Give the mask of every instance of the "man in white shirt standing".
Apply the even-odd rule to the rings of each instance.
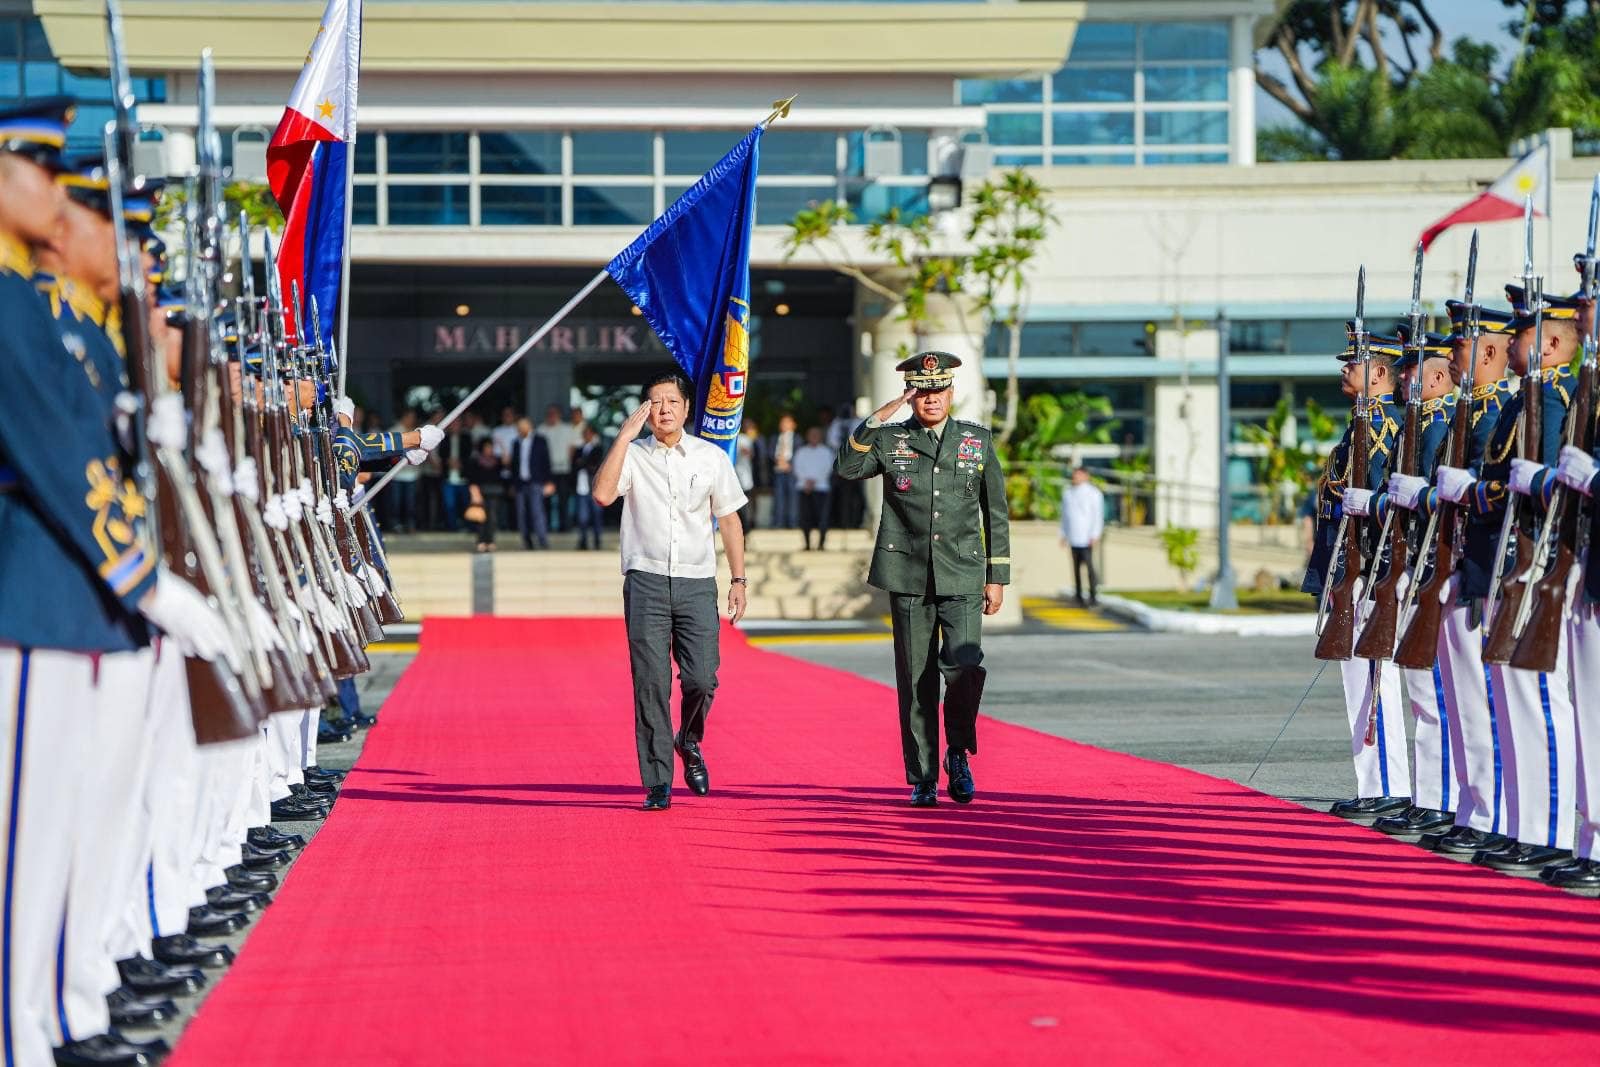
[[[1089,589],[1088,605],[1096,604],[1098,582],[1092,555],[1104,528],[1104,494],[1091,482],[1088,470],[1080,466],[1073,471],[1071,484],[1063,493],[1061,509],[1061,543],[1070,548],[1073,562],[1076,600],[1079,606],[1085,605],[1083,573],[1087,568]]]
[[[729,618],[736,624],[745,612],[744,537],[737,513],[747,501],[726,451],[684,432],[690,421],[692,386],[680,373],[667,371],[647,381],[644,388],[645,402],[627,419],[596,475],[592,496],[602,508],[619,498],[624,500],[620,529],[625,612],[635,699],[636,740],[642,782],[647,791],[644,810],[668,809],[675,750],[684,760],[684,783],[699,796],[709,792],[709,776],[700,746],[717,682],[719,628],[713,519],[717,520],[732,576],[728,599]],[[673,735],[670,705],[671,665],[668,652],[678,665],[682,697],[680,733]],[[650,436],[638,436],[648,422]]]
[[[572,453],[581,439],[577,428],[566,420],[562,409],[556,404],[547,405],[545,420],[536,433],[546,441],[555,490],[550,501],[550,529],[558,532],[570,526],[569,504],[572,494]]]
[[[823,430],[819,427],[811,427],[807,432],[805,444],[795,451],[793,461],[794,478],[799,494],[799,521],[803,536],[804,550],[810,551],[812,530],[819,531],[818,550],[824,550],[830,519],[831,482],[835,452],[824,444]]]

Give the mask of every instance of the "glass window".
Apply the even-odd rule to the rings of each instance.
[[[136,90],[141,100],[154,103],[164,103],[167,99],[167,92],[166,81],[164,77],[151,77],[147,79],[134,79]],[[140,82],[144,83],[142,89],[137,86]]]
[[[52,61],[29,61],[24,64],[23,91],[25,96],[46,96],[60,93],[60,68]]]
[[[834,175],[837,171],[837,135],[834,131],[793,130],[784,132],[784,136],[764,139],[761,148],[760,170],[763,175]]]
[[[628,187],[608,186],[578,186],[573,189],[573,221],[575,225],[625,225],[644,226],[653,220],[653,190],[647,186]]]
[[[1058,102],[1077,103],[1132,103],[1135,97],[1133,67],[1089,68],[1075,68],[1068,65],[1053,76],[1053,99]]]
[[[1345,319],[1298,319],[1289,321],[1287,332],[1287,353],[1294,355],[1332,355],[1343,351],[1347,343]]]
[[[1042,153],[1036,152],[999,152],[994,155],[995,166],[1004,167],[1040,165]]]
[[[357,173],[368,174],[376,174],[377,144],[377,136],[374,132],[358,131],[356,146],[355,166]]]
[[[787,225],[798,211],[835,198],[837,188],[832,185],[802,186],[774,186],[760,184],[757,191],[756,204],[756,225]]]
[[[1230,381],[1230,406],[1237,414],[1257,410],[1271,411],[1278,402],[1282,392],[1281,382],[1272,381],[1264,382],[1250,382]]]
[[[561,188],[554,186],[517,187],[513,186],[482,186],[480,190],[480,220],[483,225],[556,226],[562,223]]]
[[[1147,338],[1153,338],[1153,331],[1147,333],[1147,323],[1141,322],[1089,322],[1078,324],[1078,353],[1084,355],[1143,355],[1152,354],[1153,340],[1147,345]]]
[[[664,173],[672,175],[702,175],[739,143],[744,134],[731,130],[706,130],[702,131],[677,131],[664,133]],[[762,162],[765,170],[765,153],[768,142],[764,142],[762,148],[763,157]]]
[[[1228,111],[1170,111],[1150,112],[1145,115],[1145,139],[1148,144],[1226,144],[1228,135]]]
[[[1058,145],[1131,145],[1134,141],[1134,114],[1130,112],[1058,112],[1052,115],[1053,142]]]
[[[1132,61],[1135,57],[1135,42],[1137,27],[1130,23],[1082,23],[1077,27],[1068,61],[1070,63],[1116,61]]]
[[[480,172],[484,174],[560,175],[562,171],[562,135],[560,131],[547,130],[479,132]]]
[[[0,100],[7,100],[21,97],[21,81],[19,65],[13,61],[0,59]],[[2,35],[4,29],[0,29]]]
[[[996,145],[1040,145],[1043,138],[1043,116],[1037,113],[991,113],[987,119],[988,140]]]
[[[352,222],[358,225],[375,225],[377,221],[377,188],[373,185],[355,185],[353,192]]]
[[[469,192],[467,186],[405,185],[390,184],[388,188],[388,223],[393,226],[414,226],[441,225],[464,226],[469,223],[468,208]]]
[[[466,174],[468,170],[468,135],[465,131],[445,132],[387,132],[387,171],[391,174]]]
[[[1224,152],[1190,152],[1172,153],[1146,152],[1144,162],[1148,165],[1183,164],[1219,164],[1228,162],[1228,155]]]
[[[104,100],[108,101],[112,100],[111,81],[106,77],[94,77],[77,75],[69,71],[62,71],[62,91],[82,99]]]
[[[1144,99],[1153,102],[1222,102],[1228,100],[1228,68],[1221,66],[1184,65],[1167,67],[1155,66],[1146,68]]]
[[[0,61],[15,60],[21,56],[21,21],[13,18],[0,18]]]
[[[53,59],[53,54],[39,17],[28,18],[23,25],[23,54],[25,58],[40,59]]]
[[[653,134],[641,131],[606,130],[582,130],[572,132],[573,172],[580,174],[648,175],[654,173]]]
[[[115,112],[108,100],[106,103],[80,103],[77,108],[77,117],[68,131],[67,147],[69,155],[84,154],[101,154],[104,150],[103,130],[106,124],[114,119]]]
[[[900,132],[901,154],[901,174],[907,176],[920,176],[928,174],[929,135],[927,131],[902,131]],[[864,155],[863,144],[866,136],[863,131],[853,131],[846,134],[846,175],[859,178],[864,172]],[[763,171],[765,162],[763,157]]]
[[[1227,22],[1208,21],[1204,22],[1155,22],[1147,24],[1144,29],[1143,56],[1146,61],[1198,59],[1229,60],[1229,27]]]
[[[1230,352],[1236,354],[1256,354],[1265,353],[1280,354],[1286,352],[1286,323],[1281,320],[1230,320]]]
[[[960,105],[969,106],[994,103],[1038,103],[1043,99],[1042,81],[1036,78],[1009,80],[963,80],[958,84]]]
[[[1105,153],[1101,154],[1081,153],[1053,153],[1052,160],[1055,165],[1133,165],[1135,160],[1132,153]]]
[[[921,185],[909,186],[873,184],[851,188],[847,200],[859,223],[866,224],[880,218],[894,208],[898,208],[903,216],[919,217],[927,213],[926,186]]]

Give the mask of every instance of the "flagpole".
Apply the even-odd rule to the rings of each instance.
[[[349,298],[352,252],[353,206],[357,131],[356,112],[348,87],[352,82],[359,85],[360,39],[362,16],[361,0],[353,0],[354,12],[346,12],[346,104],[350,135],[346,144],[345,191],[337,347],[338,368],[337,389],[339,397],[345,396],[349,358],[347,344],[349,317]]]
[[[569,314],[610,275],[604,267],[596,275],[519,347],[437,424],[441,432],[474,404],[482,395]],[[403,458],[366,492],[357,509],[365,507],[395,476],[408,461]]]

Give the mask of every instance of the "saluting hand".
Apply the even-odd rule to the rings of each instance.
[[[891,418],[900,408],[911,400],[917,393],[917,389],[908,387],[902,395],[879,408],[873,415],[881,422],[888,422]]]
[[[647,399],[641,405],[632,412],[623,425],[622,430],[622,435],[625,440],[631,440],[639,435],[645,426],[653,406],[653,401]]]

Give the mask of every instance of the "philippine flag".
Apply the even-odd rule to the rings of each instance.
[[[309,332],[311,298],[316,298],[324,345],[329,346],[336,326],[344,248],[347,201],[347,153],[353,150],[356,133],[357,94],[360,59],[361,0],[330,0],[283,116],[268,145],[268,184],[286,219],[277,266],[285,300],[289,300],[296,284],[302,300],[301,314]]]
[[[1525,200],[1531,195],[1536,203],[1543,202],[1547,210],[1538,213],[1548,215],[1551,180],[1551,152],[1548,144],[1543,144],[1521,158],[1481,194],[1430,226],[1421,234],[1421,242],[1425,251],[1443,231],[1457,224],[1512,220],[1523,218]]]

